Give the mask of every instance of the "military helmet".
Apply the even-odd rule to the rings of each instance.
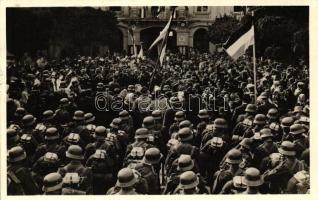
[[[201,110],[200,109],[198,116],[200,119],[208,119],[209,118],[209,114],[207,110],[205,109]]]
[[[25,115],[22,119],[22,124],[27,127],[30,126],[34,125],[36,121],[36,118],[32,115],[29,114]]]
[[[83,152],[82,148],[78,145],[73,145],[69,146],[67,151],[66,152],[66,157],[71,159],[78,160],[83,160],[84,158]]]
[[[177,169],[180,171],[187,171],[192,170],[194,166],[194,162],[190,155],[183,154],[182,153],[178,159],[178,165]]]
[[[290,127],[293,123],[294,121],[292,117],[284,117],[281,122],[281,126],[284,127]]]
[[[43,115],[43,120],[47,121],[48,120],[52,120],[54,117],[55,116],[53,111],[51,110],[48,110],[44,111],[42,115]]]
[[[257,125],[264,125],[266,122],[266,116],[263,114],[257,114],[254,118],[254,119],[253,123]]]
[[[86,113],[84,116],[85,122],[86,124],[91,123],[95,120],[95,116],[91,113]]]
[[[279,116],[278,110],[276,108],[273,108],[269,109],[269,110],[267,114],[267,117],[270,119],[277,119]]]
[[[114,118],[111,123],[110,126],[111,127],[115,129],[119,129],[119,127],[122,121],[120,118]]]
[[[149,117],[145,117],[143,120],[143,124],[142,124],[144,128],[151,129],[154,127],[154,118],[151,116],[147,116]]]
[[[103,126],[97,126],[94,133],[93,137],[96,139],[105,139],[107,135],[107,129]]]
[[[81,121],[85,119],[84,116],[84,112],[80,110],[78,110],[74,112],[74,114],[73,119],[77,121]]]
[[[144,128],[140,128],[136,130],[135,135],[135,139],[144,139],[148,138],[149,131],[147,130],[149,129]]]
[[[177,135],[180,140],[181,141],[183,142],[188,141],[192,139],[193,139],[193,134],[190,128],[185,127],[185,128],[180,129],[177,134]]]
[[[122,188],[131,187],[136,184],[138,180],[138,176],[134,172],[132,169],[128,168],[122,168],[118,173],[117,178],[117,182],[116,184],[117,186]]]
[[[54,140],[59,139],[59,135],[58,131],[55,127],[51,127],[47,129],[45,135],[45,140]]]
[[[162,158],[164,156],[159,152],[161,151],[157,148],[150,148],[146,150],[143,160],[145,163],[154,164],[158,164]]]
[[[18,139],[20,139],[18,134],[16,130],[11,128],[10,128],[8,129],[7,130],[7,141],[10,142],[16,142],[20,140]]]
[[[179,129],[185,128],[186,127],[190,128],[194,125],[188,120],[184,120],[180,122],[179,125]]]
[[[229,151],[228,154],[227,159],[226,157],[226,162],[232,164],[240,164],[242,161],[242,154],[240,150],[236,149],[233,149]]]
[[[189,189],[196,188],[199,184],[199,179],[197,175],[192,171],[187,171],[185,172],[180,175],[180,179],[179,186],[181,189]]]
[[[179,111],[175,113],[175,118],[173,118],[177,121],[180,121],[185,120],[185,113],[183,111]]]
[[[124,110],[120,112],[119,115],[119,116],[121,120],[125,120],[129,119],[129,115],[128,111]]]
[[[152,112],[152,117],[156,120],[161,120],[162,118],[162,112],[160,110],[156,110]]]
[[[214,127],[217,128],[224,128],[222,129],[228,128],[228,126],[226,120],[222,118],[216,118],[214,121]]]
[[[271,129],[267,128],[264,128],[260,130],[260,137],[263,139],[271,137],[273,137],[273,134],[271,133]]]
[[[294,124],[290,126],[290,134],[294,135],[298,135],[304,133],[305,131],[305,130],[302,125],[298,124]]]
[[[24,160],[27,156],[26,153],[22,147],[18,146],[11,148],[8,152],[8,162],[11,162],[12,163]]]
[[[248,104],[246,107],[245,112],[251,113],[255,113],[256,111],[256,105],[254,104]]]
[[[293,143],[289,141],[283,141],[278,150],[280,154],[281,153],[282,155],[289,156],[295,156],[296,154],[295,147],[294,143]]]
[[[62,189],[63,181],[62,177],[59,173],[55,172],[46,175],[43,180],[43,185],[42,190],[45,192],[53,192]]]
[[[22,107],[18,107],[20,108],[17,108],[14,114],[14,116],[18,117],[22,117],[26,115],[27,114],[26,110]]]
[[[252,187],[254,187],[261,186],[264,182],[263,177],[261,175],[260,171],[258,169],[251,167],[252,168],[247,168],[244,173],[244,177],[243,181],[245,185]]]

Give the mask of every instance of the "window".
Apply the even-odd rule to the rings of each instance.
[[[208,6],[201,6],[197,7],[197,12],[207,12],[208,10]]]
[[[121,7],[117,6],[113,6],[109,8],[111,9],[109,10],[114,11],[121,11]]]
[[[243,11],[243,7],[241,6],[234,6],[234,12],[239,12]]]

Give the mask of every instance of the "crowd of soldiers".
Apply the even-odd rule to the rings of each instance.
[[[257,99],[254,98],[253,69],[250,56],[243,56],[236,62],[231,61],[226,55],[219,53],[214,55],[194,54],[187,57],[177,54],[169,54],[163,66],[159,68],[148,59],[141,60],[120,54],[94,58],[83,56],[58,60],[48,60],[43,57],[36,59],[26,57],[8,62],[7,67],[7,189],[8,195],[109,194],[238,194],[304,194],[309,192],[309,67],[303,60],[292,64],[282,63],[267,59],[257,59]]]

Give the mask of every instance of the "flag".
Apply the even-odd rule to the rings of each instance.
[[[137,55],[137,47],[136,47],[134,34],[132,28],[130,28],[129,27],[128,32],[131,38],[133,46],[133,53],[136,58]]]
[[[141,46],[139,53],[137,57],[143,59],[144,57],[144,55],[142,45]]]
[[[254,45],[255,41],[254,40],[254,34],[255,36],[254,29],[253,20],[251,19],[246,21],[248,22],[246,23],[230,36],[229,38],[223,46],[223,47],[227,53],[233,60],[237,60],[239,57],[243,55],[250,45]]]
[[[174,14],[174,10],[173,10],[168,22],[164,28],[160,33],[159,35],[149,48],[149,51],[156,45],[161,41],[162,41],[166,38],[169,33],[169,31],[172,19]]]

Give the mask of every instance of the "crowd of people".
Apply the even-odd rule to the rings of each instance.
[[[169,53],[162,68],[147,59],[138,59],[134,57],[118,54],[93,58],[86,56],[80,56],[58,60],[49,60],[44,57],[33,59],[27,56],[8,62],[7,68],[7,195],[109,194],[238,194],[309,194],[309,68],[305,61],[289,64],[266,59],[257,59],[257,95],[254,94],[253,69],[252,58],[244,56],[234,63],[226,54],[194,54],[187,56]]]

